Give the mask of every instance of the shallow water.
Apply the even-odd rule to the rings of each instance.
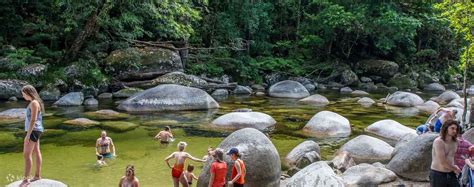
[[[400,110],[374,104],[370,107],[362,107],[349,95],[342,95],[335,92],[328,91],[321,94],[327,97],[332,103],[324,107],[313,106],[297,103],[297,99],[284,99],[264,97],[232,97],[219,101],[221,108],[217,110],[199,111],[164,112],[141,114],[132,114],[131,118],[122,121],[132,122],[140,125],[140,127],[130,131],[118,133],[109,131],[108,135],[113,139],[117,150],[117,158],[109,161],[109,166],[100,168],[95,165],[95,141],[99,135],[99,128],[80,129],[67,127],[61,123],[67,120],[85,116],[84,112],[102,109],[115,109],[116,105],[114,100],[99,100],[99,107],[52,107],[50,102],[46,104],[47,114],[44,121],[47,130],[42,138],[41,149],[43,156],[42,177],[61,181],[71,186],[116,186],[120,178],[124,173],[126,164],[134,164],[136,175],[143,186],[172,186],[170,171],[162,160],[176,149],[177,142],[185,140],[188,144],[187,151],[193,155],[200,158],[205,155],[208,146],[216,146],[231,132],[217,131],[207,127],[210,122],[219,116],[239,108],[248,108],[271,115],[277,122],[276,129],[269,134],[282,159],[293,148],[298,144],[307,139],[312,139],[320,143],[322,159],[331,159],[333,154],[340,146],[351,138],[364,133],[364,128],[376,121],[384,119],[393,119],[407,126],[414,128],[426,120],[428,114],[418,113],[408,110]],[[0,185],[8,184],[14,180],[21,179],[23,170],[22,143],[21,135],[24,122],[0,122]],[[349,119],[352,126],[352,133],[349,138],[335,139],[318,139],[306,136],[300,131],[313,115],[322,110],[327,110],[335,112]],[[153,140],[154,135],[165,125],[170,125],[177,140],[166,147]],[[0,111],[18,107],[26,107],[27,103],[23,101],[13,102],[0,102]],[[195,163],[187,161],[197,166],[194,173],[198,176],[203,163]],[[386,94],[371,94],[371,98],[376,101],[381,98]],[[433,95],[421,95],[426,99]]]

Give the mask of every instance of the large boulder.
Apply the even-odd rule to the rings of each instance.
[[[356,163],[364,163],[385,162],[390,160],[392,152],[394,148],[387,143],[379,139],[365,135],[360,135],[344,144],[340,149],[340,151],[347,151]]]
[[[281,164],[279,155],[275,147],[267,136],[255,129],[251,128],[245,128],[232,133],[219,144],[218,148],[224,149],[226,151],[233,147],[239,148],[239,153],[242,153],[241,159],[245,162],[246,168],[245,186],[253,187],[254,186],[279,187],[280,183],[281,169]],[[204,166],[199,177],[197,184],[198,187],[207,187],[209,182],[211,161],[208,161]],[[228,164],[228,169],[227,173],[230,174],[232,166],[229,156],[225,156],[224,159]],[[227,182],[231,176],[227,175]]]
[[[164,74],[177,71],[183,71],[183,67],[179,53],[168,49],[162,48],[144,47],[146,48],[129,48],[122,50],[117,50],[112,52],[105,60],[106,64],[110,69],[110,70],[118,79],[123,80],[142,80],[151,79]],[[132,66],[131,64],[136,64],[136,66]]]
[[[371,75],[380,76],[385,78],[389,78],[396,74],[398,71],[399,67],[397,63],[391,61],[379,60],[363,60],[356,63],[356,69],[359,73],[367,75]]]
[[[298,82],[289,80],[285,80],[277,83],[273,85],[269,88],[269,95],[273,97],[294,98],[302,98],[306,97],[310,95],[306,88],[301,84]]]
[[[19,70],[18,71],[19,75],[20,75],[23,77],[33,78],[34,77],[39,77],[43,75],[46,71],[47,70],[47,66],[43,64],[35,63],[33,64],[31,64],[24,67]]]
[[[397,150],[390,161],[386,166],[386,168],[394,172],[398,175],[405,178],[415,181],[429,181],[429,174],[432,158],[432,147],[434,139],[439,136],[437,134],[427,133],[416,137],[412,139]]]
[[[82,105],[82,104],[84,100],[84,96],[82,92],[72,92],[70,93],[69,93],[60,98],[59,100],[54,103],[54,105],[61,106],[77,106]]]
[[[196,76],[192,75],[188,75],[182,72],[171,72],[156,78],[152,80],[150,84],[143,88],[148,88],[153,87],[157,85],[164,84],[174,84],[192,87],[202,88],[201,87],[207,86],[208,82]]]
[[[389,170],[383,167],[377,167],[379,166],[363,163],[358,165],[351,167],[344,172],[341,177],[346,185],[370,186],[376,186],[383,183],[391,182],[397,179],[396,174]]]
[[[319,94],[315,94],[308,97],[304,98],[298,101],[300,102],[309,104],[320,105],[324,105],[322,106],[329,104],[329,100],[325,97]]]
[[[390,105],[396,106],[409,107],[423,104],[423,99],[419,96],[415,94],[407,92],[399,91],[397,91],[389,96],[386,101],[387,104]]]
[[[3,99],[5,100],[10,98],[10,97],[14,96],[18,98],[22,98],[21,90],[23,86],[28,85],[28,82],[20,80],[12,79],[8,79],[4,80],[0,80],[0,100]]]
[[[470,128],[470,129],[466,131],[463,135],[463,138],[472,143],[474,143],[474,128]]]
[[[387,120],[381,120],[374,123],[368,126],[365,130],[366,131],[382,137],[390,140],[396,142],[402,137],[407,134],[416,134],[416,131],[413,129],[405,126],[396,121],[389,119],[385,119]]]
[[[356,73],[349,69],[347,69],[343,71],[342,72],[340,76],[340,80],[343,85],[353,85],[357,83],[358,83],[359,79]]]
[[[308,140],[303,142],[298,145],[292,150],[289,152],[285,158],[285,164],[289,167],[295,166],[299,168],[303,168],[312,163],[320,160],[320,149],[319,145],[315,142],[311,140]]]
[[[126,119],[130,117],[130,115],[125,113],[121,113],[113,110],[107,109],[97,110],[99,111],[88,112],[84,113],[85,116],[92,119],[101,120],[113,120]]]
[[[430,100],[420,105],[416,106],[417,110],[418,108],[419,110],[424,112],[430,114],[434,112],[439,108],[440,108],[440,105],[437,103],[433,101]]]
[[[188,87],[179,85],[169,84],[163,84],[146,90],[140,93],[134,95],[130,97],[126,100],[120,103],[121,104],[117,107],[122,110],[139,112],[150,111],[161,111],[184,110],[195,110],[204,109],[219,108],[219,104],[208,94],[204,91],[197,88]]]
[[[253,128],[257,129],[261,131],[266,131],[274,129],[276,122],[272,117],[264,113],[258,112],[232,112],[221,116],[216,119],[211,123],[213,127],[219,128],[223,129],[234,130],[245,128]]]
[[[401,89],[416,89],[418,85],[417,84],[417,83],[413,78],[408,75],[397,74],[391,78],[387,83],[389,86],[393,86],[398,88]]]
[[[344,187],[344,183],[341,177],[337,176],[332,169],[327,163],[323,161],[319,161],[312,164],[302,169],[289,179],[288,179],[286,187],[316,187],[323,186],[340,187]]]
[[[348,137],[351,132],[351,127],[348,119],[336,113],[328,111],[321,111],[312,117],[308,123],[304,126],[303,131],[308,134],[313,136],[320,137]]]
[[[138,88],[134,88],[130,87],[131,88],[125,88],[113,93],[113,97],[116,98],[127,98],[138,93],[143,92],[143,89]]]
[[[61,95],[61,93],[59,89],[57,87],[53,86],[47,86],[47,87],[41,90],[39,94],[42,100],[43,99],[45,101],[55,101],[59,99]]]
[[[444,91],[447,89],[444,86],[438,83],[433,83],[426,85],[424,88],[425,91]]]
[[[43,179],[39,180],[32,182],[27,186],[30,187],[47,187],[45,186],[52,187],[67,187],[67,185],[61,182],[49,179]],[[14,182],[6,186],[7,187],[16,187],[20,186],[21,183],[22,185],[22,180],[20,180],[15,182]]]
[[[452,101],[452,100],[461,98],[456,92],[449,90],[444,92],[437,97],[436,97],[432,99],[438,103],[442,104],[446,104]]]

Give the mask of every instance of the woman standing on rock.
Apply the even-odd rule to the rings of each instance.
[[[21,92],[25,100],[30,102],[26,110],[25,127],[24,150],[23,148],[24,161],[25,165],[24,172],[24,178],[22,184],[19,186],[24,186],[30,183],[41,179],[40,175],[42,162],[42,157],[40,149],[40,138],[42,133],[44,129],[42,122],[42,115],[45,111],[43,102],[34,87],[30,85],[27,85],[22,88]],[[33,178],[29,181],[27,181],[31,171],[32,165],[32,156],[33,152],[35,159],[35,174]]]

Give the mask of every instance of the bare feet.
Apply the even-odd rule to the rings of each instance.
[[[33,177],[30,181],[30,183],[33,182],[40,180],[41,180],[41,177],[37,176]]]
[[[28,179],[24,179],[20,185],[18,186],[21,187],[27,187],[30,183],[29,184]]]

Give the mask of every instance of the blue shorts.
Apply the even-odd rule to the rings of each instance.
[[[429,131],[428,125],[426,124],[421,124],[423,125],[419,125],[416,129],[416,132],[418,135],[423,134]]]
[[[112,158],[112,154],[110,153],[103,153],[105,154],[100,154],[100,156],[97,156],[98,161],[99,160],[102,160],[102,158]]]
[[[441,121],[438,119],[437,119],[434,126],[434,132],[439,133],[440,133],[442,125]]]

